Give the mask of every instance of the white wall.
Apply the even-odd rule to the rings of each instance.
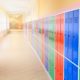
[[[1,32],[5,31],[9,29],[9,20],[5,13],[4,13],[0,11],[0,32]]]

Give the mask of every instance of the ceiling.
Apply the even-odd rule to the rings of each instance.
[[[0,3],[0,8],[2,8],[6,11],[11,14],[11,13],[15,13],[13,14],[18,13],[23,13],[30,14],[32,11],[35,5],[37,0],[1,0]]]
[[[9,17],[12,16],[14,16],[23,15],[25,19],[25,22],[28,21],[34,20],[38,18],[38,4],[39,0],[0,0],[0,10],[1,10],[6,13]]]

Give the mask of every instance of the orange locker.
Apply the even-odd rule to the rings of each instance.
[[[64,39],[64,34],[63,36],[64,32],[64,14],[61,14],[57,16],[56,17],[57,20],[56,21],[57,35],[57,45],[56,49],[58,53],[56,53],[56,56],[55,61],[57,62],[55,67],[56,69],[55,76],[56,74],[56,80],[63,80],[63,59],[62,55],[63,57],[63,53]]]

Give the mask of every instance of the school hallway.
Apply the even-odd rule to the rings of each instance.
[[[80,0],[0,0],[0,80],[80,80]]]

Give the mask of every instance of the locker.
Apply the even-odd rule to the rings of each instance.
[[[56,28],[57,24],[57,20],[58,21],[57,17],[55,17],[55,50],[59,49],[58,48],[58,42],[57,44],[58,39],[57,36],[58,38],[57,33],[57,26]],[[57,52],[55,52],[55,80],[57,80],[57,75],[56,77],[57,71],[58,71],[56,67],[58,63],[56,59],[59,58],[57,56]]]
[[[72,42],[73,38],[72,40],[73,32],[73,11],[70,11],[69,14],[69,19],[68,17],[69,21],[69,29],[68,27],[69,32],[68,39],[69,37],[69,42],[68,53],[68,57],[66,57],[72,61],[72,55],[73,57],[72,50],[72,45],[73,47]]]
[[[49,28],[48,35],[49,47],[48,59],[49,67],[49,73],[52,79],[53,80],[54,80],[54,23],[55,25],[54,21],[54,17],[50,17],[49,20],[49,26],[48,30]]]
[[[37,24],[38,24],[38,44],[37,48],[38,50],[38,54],[40,58],[40,60],[42,55],[41,54],[41,50],[42,46],[40,40],[41,42],[41,22],[39,20]]]
[[[68,24],[68,39],[69,41],[68,46],[69,44],[68,49],[68,54],[67,52],[68,57],[67,58],[72,61],[73,56],[72,58],[73,54],[72,53],[72,41],[73,29],[73,11],[69,11],[71,12],[68,12],[68,16],[69,14],[68,19],[69,21],[68,22],[69,26]],[[69,73],[68,74],[68,79],[71,80],[73,79],[73,75],[72,73],[73,69],[73,64],[72,63],[68,61],[68,67],[67,68]],[[71,75],[71,74],[72,74],[72,75]]]
[[[69,33],[68,35],[69,30],[68,32],[69,22],[69,18],[68,20],[69,16],[69,13],[67,13],[69,12],[65,13],[65,33],[64,31],[65,36],[63,37],[65,37],[64,41],[65,39],[64,43],[65,41],[64,46],[64,55],[67,59],[68,55],[67,54],[68,52],[68,48],[69,44],[68,46],[69,42],[68,37]],[[64,57],[64,80],[68,80],[68,59],[67,61]]]
[[[79,11],[79,43],[78,41],[79,47],[78,48],[80,49],[80,8]],[[78,54],[78,61],[79,67],[80,67],[80,52],[79,54],[80,51],[79,49]],[[79,77],[78,75],[79,79],[80,80],[80,68],[79,69],[78,72],[79,70]]]
[[[42,50],[41,48],[42,57],[42,62],[44,65],[45,55],[45,44],[44,39],[45,41],[44,34],[44,19],[42,19],[41,24],[41,29],[42,29],[41,33],[41,37],[42,43],[41,41],[42,47],[41,46]]]
[[[46,55],[45,60],[45,67],[48,72],[48,57]]]
[[[73,28],[73,61],[77,66],[78,64],[78,42],[79,34],[78,36],[79,32],[79,10],[75,10],[74,12],[73,10],[73,25],[74,23]],[[78,80],[78,68],[75,66],[73,66],[73,76],[74,76],[73,80],[76,80],[74,79]],[[76,44],[75,45],[75,43],[76,43]]]
[[[68,46],[69,44],[68,49],[68,54],[67,52],[68,57],[67,58],[72,61],[73,56],[72,58],[73,54],[72,53],[72,41],[73,29],[73,11],[70,11],[69,13],[69,17],[68,18],[69,22],[68,25],[69,23],[68,29],[69,33],[68,31],[68,39],[69,41]],[[68,61],[68,68],[67,66],[68,70],[68,73],[69,71],[68,76],[69,77],[68,80],[73,80],[73,75],[72,73],[73,69],[73,64],[72,63]],[[71,74],[72,74],[72,75],[71,75]]]
[[[70,61],[74,62],[75,61],[75,58],[76,56],[73,55],[78,55],[73,52],[76,52],[74,51],[75,49],[74,49],[74,40],[75,40],[74,35],[75,33],[74,33],[76,29],[75,29],[74,21],[75,19],[74,19],[74,11],[70,11],[70,12],[68,12],[68,16],[67,16],[68,18],[67,19],[68,19],[68,49],[67,50],[69,51],[67,53],[65,52],[66,55],[67,55],[67,57],[70,61],[65,60],[65,62],[67,62],[67,63],[65,63],[65,65],[64,66],[66,67],[64,69],[65,69],[65,76],[64,76],[65,80],[69,79],[68,80],[75,80],[75,79],[78,80],[78,68],[72,64]],[[67,74],[67,71],[68,71],[68,74]],[[65,19],[66,22],[66,19]],[[67,40],[67,39],[64,39]],[[66,27],[66,25],[65,26]],[[78,49],[78,47],[77,48]],[[73,74],[71,75],[71,74]],[[68,75],[66,76],[66,75]],[[66,15],[67,15],[67,14]],[[65,23],[66,24],[66,23]],[[65,28],[66,29],[66,28]],[[75,30],[74,29],[75,29]],[[66,41],[65,41],[66,42]],[[66,47],[66,46],[65,47]]]
[[[44,24],[44,29],[45,35],[44,33],[45,41],[45,66],[48,72],[48,23],[47,25],[48,19],[46,17]]]
[[[36,30],[35,35],[36,35],[35,42],[36,47],[36,51],[38,54],[38,22],[37,20],[35,26]]]
[[[55,43],[55,48],[58,52],[59,50],[59,46],[60,34],[59,35],[60,27],[60,16],[56,16],[56,29],[55,40],[56,38]],[[59,72],[59,56],[57,52],[55,54],[55,80],[59,80],[60,79]]]
[[[34,28],[34,48],[38,54],[37,49],[38,43],[37,45],[38,41],[37,38],[38,40],[37,31],[37,21],[35,21]],[[35,38],[35,36],[36,36],[36,37]]]
[[[79,34],[78,36],[79,32],[79,10],[75,10],[74,13],[74,20],[73,33],[73,62],[78,65],[78,44]],[[76,45],[75,43],[76,41]]]
[[[32,24],[32,45],[34,48],[33,44],[34,46],[34,21]]]
[[[59,54],[56,53],[56,59],[55,60],[56,60],[57,64],[56,64],[56,74],[55,75],[56,75],[56,80],[63,80],[63,57],[62,56],[63,56],[63,46],[64,46],[64,40],[63,40],[64,39],[64,35],[63,34],[64,34],[64,14],[61,14],[57,16],[57,19],[59,19],[57,20],[57,26],[56,26],[58,31],[57,36],[58,36],[57,46],[58,46],[57,50],[59,52]],[[62,55],[62,56],[61,56]]]
[[[58,62],[59,60],[59,70],[60,80],[63,80],[63,65],[64,67],[63,56],[62,58],[64,51],[63,53],[64,49],[64,14],[60,14],[60,26],[59,30],[60,28],[59,33],[59,45],[58,43],[59,48],[58,48],[60,53],[59,58]],[[62,55],[62,56],[61,57],[61,55]]]

